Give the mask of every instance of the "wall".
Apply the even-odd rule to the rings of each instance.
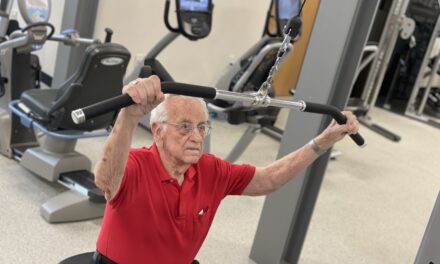
[[[216,81],[225,70],[228,64],[236,59],[256,42],[260,39],[263,29],[266,13],[270,3],[270,0],[222,0],[215,2],[212,31],[208,37],[202,40],[192,42],[184,38],[180,37],[163,52],[158,58],[177,81],[195,83],[202,85],[215,85]],[[131,51],[132,59],[128,71],[132,70],[133,60],[141,58],[168,32],[163,21],[164,1],[150,0],[112,1],[101,0],[99,4],[94,36],[103,39],[105,26],[114,29],[113,41],[124,45]],[[174,0],[173,2],[171,10],[174,10]],[[172,24],[176,21],[173,17]],[[171,16],[175,13],[170,11]]]

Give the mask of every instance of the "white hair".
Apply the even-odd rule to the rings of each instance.
[[[181,95],[165,94],[165,98],[163,102],[153,109],[150,116],[150,125],[151,127],[153,123],[161,123],[166,121],[167,120],[168,108],[168,103],[170,99],[171,98],[177,96],[183,96]],[[209,116],[207,106],[204,100],[200,98],[195,97],[191,97],[185,96],[186,97],[195,100],[200,103],[205,114],[206,120],[208,120]]]

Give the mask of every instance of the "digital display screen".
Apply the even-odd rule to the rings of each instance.
[[[301,0],[278,0],[278,15],[279,19],[285,19],[287,20],[297,15],[298,15],[301,4]]]
[[[28,0],[27,2],[27,6],[34,8],[48,8],[48,4],[47,0]]]
[[[209,5],[209,0],[180,0],[180,9],[184,11],[196,11],[201,12],[208,11]]]

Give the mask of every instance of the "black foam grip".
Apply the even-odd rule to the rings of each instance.
[[[214,99],[216,96],[216,88],[181,83],[171,82],[162,82],[161,85],[163,93],[168,93],[173,94],[190,96],[203,98],[206,99]],[[90,119],[103,114],[118,110],[124,107],[134,104],[134,102],[129,95],[125,94],[120,95],[97,103],[83,108],[82,109],[86,119]]]
[[[170,0],[166,0],[164,12],[164,21],[166,26],[168,30],[172,32],[179,33],[179,28],[173,28],[169,22],[169,16]]]
[[[297,37],[301,30],[302,25],[302,21],[301,17],[297,16],[296,16],[289,20],[285,27],[284,32],[285,34],[289,33],[289,29],[290,31],[290,36],[293,40],[294,39]]]
[[[105,28],[105,32],[106,34],[105,39],[105,43],[109,43],[111,42],[113,33],[114,33],[112,29],[108,28]]]
[[[188,84],[173,82],[162,82],[161,84],[163,93],[168,93],[173,94],[190,96],[203,98],[206,99],[214,99],[216,96],[216,90],[215,88],[203,86]]]
[[[134,102],[130,96],[126,94],[123,94],[91,105],[82,108],[82,110],[86,120],[105,114],[110,112],[115,111],[130,105],[134,104]]]
[[[306,108],[305,106],[304,112],[317,113],[329,115],[333,117],[339,125],[340,124],[345,124],[347,120],[347,118],[341,113],[339,109],[335,107],[330,105],[318,104],[309,102],[305,102],[306,104]],[[358,133],[357,134],[353,134],[349,136],[354,140],[357,145],[362,146],[366,143],[363,137]]]

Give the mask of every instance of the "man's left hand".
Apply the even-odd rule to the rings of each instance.
[[[326,150],[332,147],[335,143],[339,141],[345,137],[345,135],[356,134],[359,129],[359,123],[356,117],[352,112],[348,111],[343,111],[342,113],[347,119],[347,124],[339,125],[334,119],[330,124],[322,133],[315,138],[315,141],[319,148]]]

